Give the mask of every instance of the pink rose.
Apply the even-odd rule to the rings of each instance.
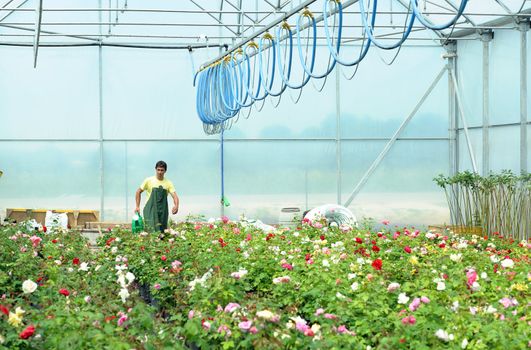
[[[238,324],[240,325],[238,325],[241,330],[245,332],[249,331],[252,325],[252,321],[243,321]]]

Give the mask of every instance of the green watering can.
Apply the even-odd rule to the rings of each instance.
[[[131,225],[133,234],[134,233],[139,233],[143,231],[144,231],[144,223],[142,218],[139,212],[135,212],[135,213],[132,220],[132,225]]]

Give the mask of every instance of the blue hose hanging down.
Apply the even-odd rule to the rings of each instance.
[[[365,8],[365,0],[359,0],[360,13],[361,17],[362,23],[369,38],[374,45],[382,49],[389,50],[395,49],[403,44],[410,34],[415,20],[415,15],[411,14],[406,28],[403,33],[402,38],[395,43],[387,45],[382,43],[375,39],[373,34],[374,24],[374,17],[376,16],[377,0],[372,0],[374,1],[373,6],[371,25],[368,24],[367,19],[367,14]]]
[[[300,34],[301,30],[300,25],[302,18],[307,18],[310,20],[312,29],[313,37],[312,62],[315,62],[317,33],[316,23],[315,19],[311,13],[307,10],[298,18],[297,23],[297,43],[300,61],[302,67],[306,73],[311,77],[316,79],[320,79],[326,76],[331,73],[336,63],[335,58],[332,63],[324,73],[320,74],[313,74],[313,64],[309,70],[304,59],[301,45]],[[342,17],[339,17],[339,26],[337,44],[336,50],[339,51],[341,39]],[[330,53],[331,57],[333,55]]]
[[[282,82],[280,90],[276,92],[271,91],[275,78],[276,57],[277,53],[275,41],[271,34],[267,33],[259,40],[259,50],[258,52],[260,81],[262,82],[262,86],[269,96],[278,96],[282,94],[286,89],[287,85]],[[267,80],[263,75],[263,43],[264,39],[269,40],[271,44],[270,48],[273,54],[271,72],[271,79],[268,85]],[[267,65],[269,68],[269,59]],[[268,71],[269,69],[265,70]]]
[[[291,73],[292,64],[293,46],[293,35],[289,26],[286,22],[282,27],[277,29],[277,38],[280,38],[281,34],[281,29],[285,29],[288,33],[289,43],[289,49],[288,72],[287,78],[284,74],[284,67],[281,59],[280,50],[280,43],[277,42],[277,47],[279,48],[278,60],[279,72],[281,76],[283,83],[292,89],[300,89],[304,87],[309,81],[311,77],[304,72],[302,82],[298,85],[294,85],[289,82],[290,77]],[[312,55],[312,59],[310,63],[310,70],[313,71],[315,64],[315,47]]]
[[[362,61],[365,57],[371,45],[371,41],[369,37],[358,58],[353,61],[345,61],[339,57],[339,48],[335,49],[332,46],[332,42],[328,22],[328,12],[329,2],[334,0],[325,0],[324,3],[323,16],[323,20],[326,39],[328,48],[332,56],[336,62],[344,66],[352,66],[356,65]],[[343,7],[341,2],[336,2],[338,9],[339,22],[338,29],[338,33],[342,33],[343,13]],[[376,16],[372,16],[371,25],[373,28]],[[373,14],[376,10],[376,7],[373,3]],[[338,46],[340,44],[338,39]]]
[[[462,0],[459,8],[458,9],[456,14],[453,19],[448,22],[444,24],[438,25],[434,25],[424,18],[420,11],[418,7],[418,0],[410,0],[410,3],[413,10],[414,16],[426,27],[433,30],[441,30],[446,29],[452,26],[457,22],[458,18],[462,15],[467,4],[468,0]]]
[[[366,0],[358,0],[363,30],[367,38],[357,58],[350,60],[340,57],[343,31],[343,6],[340,0],[324,0],[323,7],[324,28],[329,57],[327,68],[321,73],[315,73],[317,42],[317,29],[316,20],[308,9],[299,14],[296,23],[296,44],[301,68],[300,83],[291,82],[299,79],[292,76],[294,62],[293,57],[294,42],[292,29],[285,20],[276,28],[276,38],[266,32],[257,42],[251,41],[228,55],[201,70],[194,75],[193,84],[197,87],[196,100],[196,107],[199,118],[202,122],[205,132],[209,134],[219,133],[228,128],[237,120],[243,108],[249,108],[257,101],[263,101],[269,96],[277,97],[282,95],[288,87],[294,90],[302,89],[311,78],[320,79],[331,73],[338,63],[344,66],[354,66],[359,64],[366,56],[372,44],[382,49],[390,50],[400,47],[412,32],[413,25],[416,18],[424,26],[432,30],[442,30],[453,26],[464,12],[468,0],[462,0],[453,18],[444,24],[434,24],[425,18],[419,9],[417,0],[409,0],[408,15],[401,38],[393,44],[384,44],[377,40],[374,33],[377,13],[378,0],[373,0],[370,10],[365,8]],[[330,1],[335,3],[334,31],[330,32],[329,17],[331,16]],[[301,41],[302,21],[307,20],[309,24],[305,45]],[[272,91],[276,80],[280,82],[278,91]],[[267,62],[264,70],[264,54],[268,50]],[[337,38],[335,37],[336,19],[337,19]],[[255,56],[252,63],[251,56]]]

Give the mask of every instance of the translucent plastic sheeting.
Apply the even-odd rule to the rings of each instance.
[[[443,192],[437,186],[432,179],[440,174],[448,174],[448,143],[444,141],[397,141],[394,145],[349,207],[360,221],[365,217],[370,217],[379,222],[383,220],[390,220],[392,224],[408,224],[412,223],[425,225],[449,222],[449,215]],[[384,146],[383,142],[373,142],[344,141],[342,145],[342,195],[345,201]]]
[[[249,142],[227,141],[225,145],[225,194],[231,203],[230,207],[225,208],[225,213],[233,217],[237,217],[243,213],[252,218],[258,218],[267,223],[277,223],[280,215],[280,210],[285,207],[298,207],[302,209],[309,209],[321,204],[337,202],[337,182],[336,149],[336,142],[324,141],[277,141],[273,142],[263,141]]]
[[[104,138],[109,139],[174,139],[207,138],[200,123],[197,118],[195,107],[195,91],[192,87],[193,77],[192,65],[188,51],[158,50],[139,50],[120,48],[103,48],[103,112]],[[197,65],[209,51],[207,50],[194,55],[194,61]]]
[[[390,62],[393,57],[383,56],[377,48],[373,48],[360,66],[353,80],[346,80],[342,75],[340,82],[341,123],[341,137],[391,137],[402,122],[412,111],[433,81],[444,66],[445,62],[441,57],[443,50],[436,47],[409,47],[402,47],[393,65],[388,66],[383,61]],[[404,136],[417,137],[448,137],[448,106],[447,79],[446,74],[438,83],[428,98],[404,131]],[[354,68],[346,69],[342,68],[347,76],[352,74]],[[350,50],[345,52],[352,54],[359,51]]]
[[[0,138],[34,138],[38,139],[57,138],[89,139],[98,137],[99,124],[98,73],[98,49],[81,47],[69,49],[68,55],[60,48],[43,48],[39,49],[38,69],[33,69],[33,48],[7,47],[0,47],[0,97],[0,114],[2,118],[2,126],[0,130]]]
[[[288,88],[280,97],[267,97],[265,101],[257,101],[251,108],[249,119],[245,120],[249,113],[249,107],[241,110],[238,122],[224,135],[228,138],[315,138],[324,137],[331,138],[335,137],[337,125],[336,118],[336,75],[332,73],[325,78],[321,79],[311,79],[302,90],[293,90]],[[320,74],[327,69],[328,61],[328,49],[320,45],[315,56],[319,59],[315,66],[315,73]],[[293,52],[294,61],[291,84],[301,84],[303,74],[296,48]],[[272,90],[279,91],[281,86],[275,83]],[[280,81],[278,70],[274,81]],[[266,66],[264,57],[264,72]],[[298,100],[298,104],[293,102]],[[273,107],[278,104],[277,108]]]
[[[489,136],[490,142],[490,159],[489,159],[491,171],[497,173],[505,169],[510,170],[520,175],[520,126],[510,126],[506,127],[491,128]]]
[[[490,89],[492,98],[489,100],[490,116],[490,123],[495,124],[519,122],[520,120],[520,31],[495,31],[495,36],[491,48],[490,81]]]
[[[173,182],[180,200],[180,209],[178,215],[169,215],[172,220],[183,220],[189,215],[219,215],[220,174],[219,169],[219,143],[206,141],[181,141],[175,142],[162,141],[158,142],[106,142],[104,146],[105,196],[105,220],[129,221],[135,208],[135,193],[146,177],[155,175],[155,165],[157,161],[164,160],[169,166],[165,177]],[[168,198],[170,209],[173,204],[172,200]],[[145,193],[142,200],[142,208],[145,203]]]
[[[0,214],[7,208],[38,208],[61,209],[79,209],[100,210],[99,146],[96,142],[14,142],[0,141],[0,168],[4,173],[0,180]]]
[[[463,108],[468,126],[479,126],[483,124],[483,43],[480,41],[458,41],[457,50],[458,55],[457,62],[457,78],[461,96],[461,100],[463,104]],[[458,125],[462,126],[461,118],[458,118]],[[491,85],[495,84],[490,76]]]
[[[459,151],[458,160],[458,171],[463,171],[467,170],[472,171],[474,170],[472,164],[469,151],[466,137],[464,131],[460,130],[458,133],[458,153]],[[483,156],[482,157],[483,151],[483,134],[481,129],[469,129],[468,131],[472,147],[475,157],[478,172],[482,174],[483,160],[482,162]],[[492,144],[492,138],[490,135],[491,142]]]

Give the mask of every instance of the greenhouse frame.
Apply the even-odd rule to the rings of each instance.
[[[307,209],[325,202],[348,203],[358,216],[380,217],[426,225],[449,222],[443,195],[431,179],[440,173],[450,174],[468,169],[484,174],[507,169],[517,172],[527,171],[529,160],[529,121],[527,113],[528,11],[524,1],[470,1],[465,13],[451,29],[432,31],[418,25],[399,51],[371,50],[351,81],[343,78],[355,72],[347,66],[333,71],[319,94],[310,84],[319,89],[323,80],[312,79],[297,104],[286,96],[276,109],[269,100],[261,111],[241,111],[250,121],[242,120],[224,133],[224,191],[232,206],[220,207],[220,137],[204,135],[191,100],[194,96],[193,73],[200,65],[222,54],[224,50],[281,21],[284,16],[306,7],[317,14],[321,12],[321,2],[271,1],[223,1],[202,3],[192,0],[169,6],[165,2],[116,2],[56,1],[42,4],[42,16],[34,17],[40,2],[6,1],[2,11],[2,58],[4,93],[2,105],[3,123],[0,142],[3,156],[2,207],[99,209],[103,220],[129,221],[135,189],[157,158],[166,159],[183,198],[183,214],[219,215],[220,210],[231,215],[247,214],[275,224],[283,206]],[[399,37],[407,3],[389,0],[379,5],[382,13],[376,28],[379,36],[390,40]],[[436,4],[419,2],[435,22],[457,8],[452,0]],[[349,51],[362,36],[359,23],[353,22],[343,39]],[[356,0],[345,11],[345,22],[360,19]],[[327,44],[320,33],[318,54]],[[147,128],[140,126],[148,119],[157,127]],[[57,182],[56,168],[66,177]],[[309,104],[319,98],[318,110]],[[380,100],[385,96],[386,102],[376,104],[370,99]],[[441,69],[443,75],[431,86]]]
[[[529,349],[531,345],[530,290],[531,210],[531,121],[529,114],[531,0],[0,0],[0,275],[0,349],[345,349],[368,350],[407,349]]]

